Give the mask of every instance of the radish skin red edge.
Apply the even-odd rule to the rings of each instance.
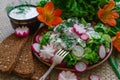
[[[100,80],[100,76],[98,75],[90,74],[88,78],[90,80]]]
[[[104,59],[106,57],[107,53],[105,49],[105,46],[104,45],[100,45],[98,52],[99,55],[101,59]]]
[[[109,48],[106,52],[108,55],[111,51],[111,48]]]
[[[81,34],[86,32],[86,29],[84,29],[84,26],[80,26],[80,24],[74,24],[73,26],[73,30],[76,34],[81,35]]]
[[[80,38],[85,41],[87,41],[89,39],[89,35],[85,33],[81,34]]]
[[[77,72],[82,72],[86,71],[88,66],[87,65],[85,62],[80,62],[76,63],[76,65],[74,67]]]
[[[28,27],[24,26],[20,27],[19,27],[15,29],[15,32],[16,36],[21,37],[25,37],[29,35],[30,31]]]
[[[42,38],[42,35],[40,34],[35,37],[35,42],[39,43]]]
[[[33,43],[31,47],[33,52],[34,52],[39,54],[40,52],[40,44],[38,43]]]
[[[58,74],[58,79],[56,80],[78,80],[78,76],[74,73],[70,71],[66,70],[67,71],[64,70],[62,71]]]

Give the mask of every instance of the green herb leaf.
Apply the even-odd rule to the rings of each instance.
[[[63,11],[62,16],[63,19],[67,19],[73,17],[83,18],[82,17],[87,21],[88,21],[95,20],[93,21],[98,20],[97,15],[98,14],[96,14],[99,9],[100,6],[101,8],[101,5],[105,4],[109,1],[107,0],[95,0],[97,1],[93,0],[88,0],[90,1],[86,0],[50,0],[55,4],[55,8],[59,8],[62,9],[62,13]]]
[[[52,32],[48,32],[43,35],[41,40],[40,43],[41,46],[48,44],[50,40],[50,33]]]
[[[113,27],[111,27],[110,31],[108,33],[111,37],[115,36],[118,31],[120,31],[120,18],[118,18],[117,21],[117,26]]]
[[[77,58],[73,56],[69,53],[69,55],[68,53],[66,57],[65,57],[63,61],[66,62],[68,67],[71,67],[75,65],[77,61]]]
[[[100,59],[98,54],[93,51],[89,53],[85,53],[82,58],[84,60],[88,61],[88,63],[92,65],[93,64],[97,63]]]
[[[38,2],[36,2],[36,5],[42,7],[49,1],[51,0],[41,0]]]
[[[13,8],[14,10],[14,6],[7,6],[6,9],[7,12],[10,12]]]
[[[117,68],[117,67],[114,62],[113,58],[110,56],[108,59],[109,62],[114,71],[118,78],[119,80],[120,78],[120,73]]]

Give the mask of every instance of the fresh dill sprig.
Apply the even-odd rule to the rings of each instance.
[[[9,12],[16,7],[12,6],[10,6],[10,5],[6,7],[6,11]]]
[[[20,4],[20,8],[19,6],[18,9],[19,11],[15,13],[19,14],[23,13],[24,15],[26,13],[26,9],[30,10],[28,9],[31,9],[29,7],[30,3],[26,1],[20,0],[21,6]],[[31,1],[30,0],[30,2],[31,2]]]

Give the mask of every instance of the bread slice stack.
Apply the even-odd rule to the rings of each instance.
[[[32,40],[31,35],[25,44],[20,52],[21,54],[14,69],[13,71],[18,75],[24,77],[31,77],[33,75],[34,71],[34,66],[32,54],[31,50],[31,46]]]
[[[17,75],[23,78],[28,78],[30,80],[30,79],[35,80],[39,80],[40,77],[45,73],[48,68],[47,66],[42,63],[34,56],[33,55],[31,51],[32,36],[27,37],[23,38],[19,38],[17,37],[13,34],[12,34],[3,41],[2,42],[1,44],[0,42],[0,71],[5,73],[9,73],[13,72]],[[50,79],[45,79],[48,80]]]
[[[23,46],[26,42],[28,38],[29,37],[21,38],[17,37],[13,34],[11,35],[4,40],[0,45],[0,71],[6,73],[12,73],[10,72],[14,69],[16,62],[18,59],[20,55],[20,50],[21,50]]]

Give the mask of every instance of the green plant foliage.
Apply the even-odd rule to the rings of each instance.
[[[89,21],[94,20],[94,22],[97,18],[97,12],[99,9],[101,7],[105,4],[109,2],[109,0],[51,0],[54,4],[56,8],[58,8],[62,9],[63,13],[62,12],[62,17],[63,19],[67,19],[73,17],[83,18],[82,17],[87,21]]]

